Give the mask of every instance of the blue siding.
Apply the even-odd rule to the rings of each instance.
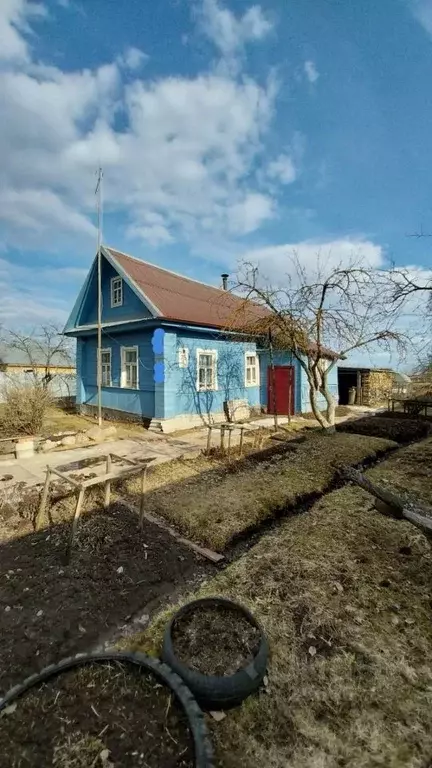
[[[155,414],[154,355],[152,345],[152,331],[135,331],[126,333],[103,333],[102,340],[102,348],[111,350],[112,381],[113,387],[102,387],[102,403],[103,407],[152,418]],[[83,397],[82,402],[91,405],[97,405],[97,339],[95,335],[81,340],[82,346],[80,356],[80,377],[82,385]],[[120,387],[121,367],[121,346],[138,346],[139,365],[138,370],[138,389],[128,389]]]
[[[311,408],[309,394],[309,386],[305,372],[301,369],[301,408],[302,412],[310,412]],[[328,375],[328,388],[336,399],[336,404],[338,401],[338,387],[337,366],[336,362]],[[322,395],[318,395],[318,407],[321,409],[325,409],[327,405],[325,399]]]
[[[165,373],[164,402],[164,418],[170,418],[184,414],[201,414],[205,416],[210,413],[222,413],[224,401],[238,398],[247,399],[251,406],[260,406],[260,387],[245,387],[245,351],[256,351],[256,345],[248,342],[228,341],[216,333],[210,334],[190,331],[178,332],[165,332],[164,341]],[[197,392],[197,349],[215,350],[217,354],[217,391]],[[180,368],[178,364],[178,349],[183,347],[189,349],[189,363],[187,368]]]
[[[102,260],[102,323],[109,322],[132,320],[143,318],[151,317],[151,313],[125,281],[123,279],[123,302],[122,306],[116,307],[111,307],[111,278],[118,276],[118,274],[108,261],[104,257]],[[90,279],[88,290],[78,319],[78,325],[85,325],[92,324],[97,322],[97,270],[95,266]]]

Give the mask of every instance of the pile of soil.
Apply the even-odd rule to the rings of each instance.
[[[17,515],[0,523],[0,694],[30,674],[62,658],[93,647],[116,631],[136,614],[150,614],[170,595],[214,571],[215,567],[178,542],[166,532],[146,521],[141,530],[138,526],[137,516],[120,504],[114,504],[106,511],[99,509],[85,512],[81,518],[71,561],[66,564],[64,558],[70,532],[70,519],[76,499],[64,499],[52,508],[54,519],[52,527],[35,533],[30,522]],[[8,538],[12,530],[14,539]]]
[[[224,606],[213,606],[211,607],[200,607],[179,617],[174,623],[172,631],[173,646],[177,657],[190,668],[203,674],[221,676],[229,676],[248,664],[254,659],[259,647],[261,634],[259,629],[252,625],[246,616],[234,609],[230,609]]]
[[[85,665],[61,674],[37,688],[32,688],[3,712],[0,722],[0,745],[1,765],[11,768],[53,766],[57,768],[110,768],[115,766],[153,768],[191,768],[194,764],[194,747],[186,716],[170,689],[162,684],[147,670],[120,662],[105,662]]]
[[[337,426],[337,431],[346,432],[384,438],[393,440],[399,443],[408,443],[426,438],[430,433],[431,429],[431,425],[428,421],[416,418],[405,418],[393,417],[388,414],[384,416],[374,416],[343,422]]]

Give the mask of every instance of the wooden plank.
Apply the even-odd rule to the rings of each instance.
[[[93,486],[104,483],[109,480],[121,480],[139,473],[143,466],[144,465],[137,465],[137,466],[126,469],[119,472],[112,472],[89,479],[82,482],[79,487],[86,489]]]
[[[109,507],[110,501],[111,484],[109,478],[105,482],[104,506],[105,509]],[[108,454],[106,458],[106,476],[110,475],[111,469],[111,454]]]
[[[35,522],[35,528],[37,532],[42,527],[49,491],[50,482],[51,476],[51,470],[49,466],[47,466],[46,475],[44,486],[38,511]]]
[[[136,466],[141,464],[141,462],[134,459],[127,458],[116,454],[110,454],[111,458],[116,461],[121,461]]]
[[[58,476],[62,479],[68,482],[75,487],[75,488],[80,489],[82,484],[76,481],[76,480],[61,472],[57,469],[52,467],[50,467],[50,472]]]
[[[140,516],[139,518],[141,526],[144,514],[144,498],[146,482],[147,472],[147,467],[145,467],[142,472],[141,479],[141,487],[140,510]]]
[[[145,511],[142,518],[164,530],[170,535],[182,544],[192,550],[215,563],[217,563],[225,559],[223,555],[201,546],[183,537],[164,521]],[[137,515],[138,512],[137,508],[124,499],[119,499],[118,502]]]
[[[73,519],[71,527],[71,531],[70,535],[68,556],[70,560],[71,551],[73,543],[75,537],[79,519],[84,499],[85,489],[81,488],[78,494],[77,498],[77,502]]]

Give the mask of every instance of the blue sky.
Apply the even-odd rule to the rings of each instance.
[[[0,7],[0,147],[2,163],[0,174],[0,320],[6,327],[65,320],[95,251],[95,170],[100,162],[104,169],[104,241],[120,249],[205,281],[218,283],[222,270],[234,274],[238,259],[251,258],[275,281],[283,276],[287,256],[294,248],[311,270],[318,253],[332,261],[348,261],[353,253],[379,268],[392,261],[401,266],[414,266],[429,277],[432,241],[408,236],[422,228],[432,232],[432,97],[432,0],[362,0],[361,4],[333,0],[263,0],[258,6],[243,0],[161,0],[157,2],[98,0],[2,0]]]

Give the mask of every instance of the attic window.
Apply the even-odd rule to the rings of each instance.
[[[115,277],[111,279],[111,307],[115,307],[122,306],[123,302],[123,280],[119,277]]]

